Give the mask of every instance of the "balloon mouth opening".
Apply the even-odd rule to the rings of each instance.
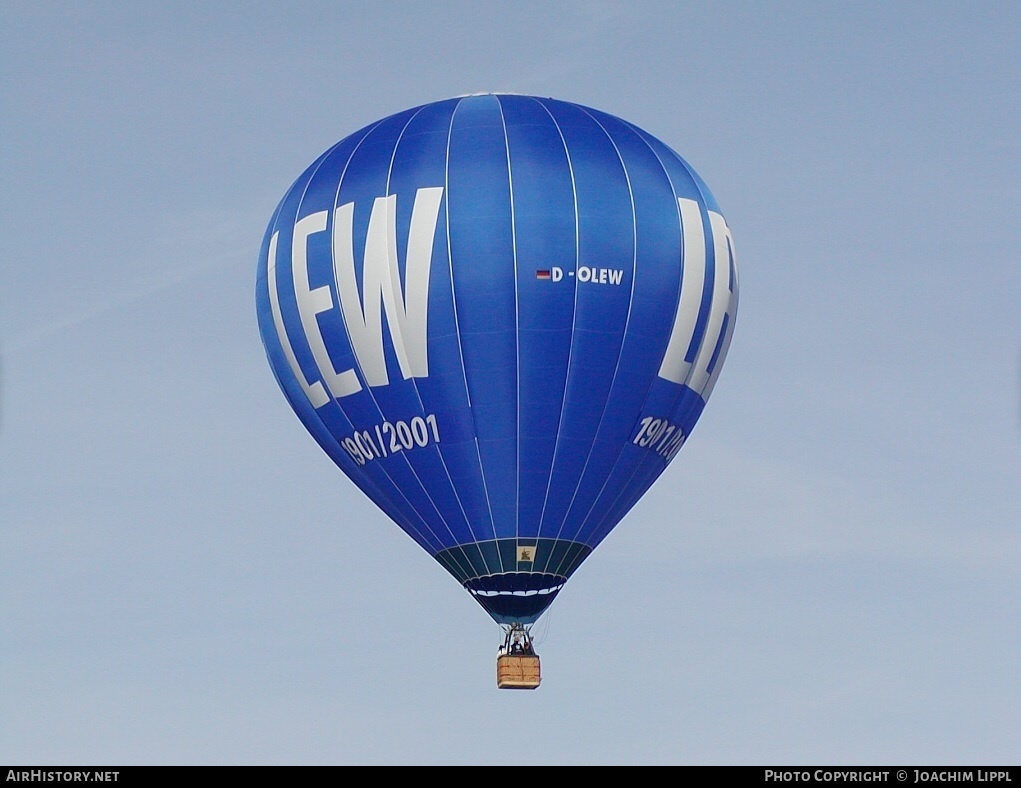
[[[434,556],[460,583],[498,624],[533,624],[553,601],[577,567],[593,549],[589,545],[568,540],[539,537],[528,539],[513,537],[463,544],[442,551]]]
[[[568,579],[563,575],[548,573],[520,572],[508,572],[474,578],[466,581],[465,586],[473,595],[489,597],[500,596],[531,596],[557,593],[561,589]]]
[[[555,594],[563,587],[564,583],[561,583],[552,587],[533,590],[527,590],[523,591],[519,590],[512,591],[482,590],[468,589],[475,596],[485,597],[506,596],[530,596],[550,594]]]
[[[568,579],[564,576],[542,573],[513,572],[470,579],[464,586],[482,607],[499,623],[532,623],[547,609]]]

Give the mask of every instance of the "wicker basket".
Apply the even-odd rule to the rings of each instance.
[[[541,679],[539,656],[533,655],[521,655],[505,654],[498,657],[497,662],[497,686],[501,689],[535,689],[539,687]]]

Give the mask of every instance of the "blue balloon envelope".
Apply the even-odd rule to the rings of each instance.
[[[712,193],[689,165],[661,141],[622,119],[578,104],[524,95],[485,94],[428,103],[374,122],[325,151],[294,183],[272,216],[261,250],[257,283],[257,319],[271,367],[292,408],[321,447],[356,485],[457,580],[499,624],[531,624],[546,610],[571,575],[664,471],[690,434],[718,377],[735,326],[738,286],[732,237]]]

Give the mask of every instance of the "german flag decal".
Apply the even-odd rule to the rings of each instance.
[[[536,279],[543,280],[547,280],[551,279],[551,269],[538,269],[536,272]]]

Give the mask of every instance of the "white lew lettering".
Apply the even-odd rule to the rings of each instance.
[[[267,266],[267,279],[272,315],[277,335],[293,375],[315,409],[321,407],[328,402],[329,398],[322,384],[318,381],[310,385],[306,380],[298,362],[286,331],[280,307],[278,290],[276,280],[276,261],[279,232],[274,232],[269,243]]]
[[[418,189],[413,207],[407,247],[405,284],[402,289],[397,260],[396,225],[396,195],[375,199],[370,217],[363,264],[363,297],[359,296],[354,267],[353,242],[353,202],[335,208],[332,241],[334,275],[342,313],[352,347],[366,383],[375,387],[389,384],[384,354],[382,318],[384,310],[403,378],[428,377],[427,330],[429,277],[433,243],[443,187]],[[295,224],[291,250],[291,271],[297,308],[305,337],[322,381],[307,381],[300,367],[283,321],[276,282],[277,232],[272,235],[268,252],[267,271],[270,303],[275,327],[292,373],[313,406],[318,409],[332,400],[356,393],[363,388],[354,370],[335,371],[320,328],[318,316],[334,307],[330,286],[310,287],[307,247],[310,235],[327,230],[327,210],[305,216]]]
[[[393,344],[404,379],[428,377],[427,333],[429,277],[434,237],[443,187],[418,189],[413,207],[407,246],[405,283],[402,291],[397,257],[396,218],[396,195],[378,198],[374,202],[367,233],[363,269],[363,297],[359,298],[354,265],[353,242],[353,202],[335,208],[332,240],[334,273],[348,336],[366,383],[373,387],[387,385],[389,381],[383,349],[382,315],[385,311]]]
[[[683,239],[683,266],[680,298],[667,348],[658,375],[663,378],[679,384],[688,384],[699,391],[709,374],[708,369],[719,334],[724,325],[723,316],[736,302],[734,295],[730,293],[729,286],[733,247],[732,237],[723,217],[714,211],[708,211],[713,240],[714,274],[709,321],[703,334],[701,347],[692,347],[693,335],[704,290],[707,258],[706,241],[699,204],[694,200],[678,198],[678,203]],[[693,366],[697,366],[696,380],[689,381]]]

